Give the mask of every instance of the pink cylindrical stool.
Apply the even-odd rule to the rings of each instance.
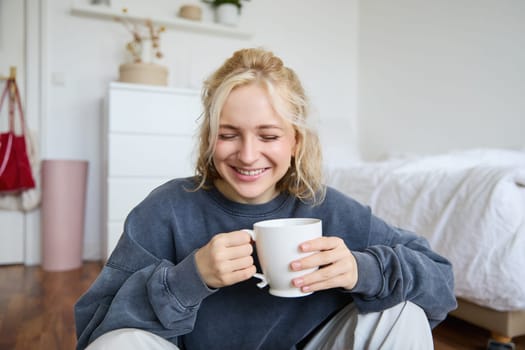
[[[88,161],[76,160],[42,160],[42,195],[41,214],[42,236],[42,266],[44,270],[53,271],[61,271],[77,268],[82,265],[86,188],[88,165]]]

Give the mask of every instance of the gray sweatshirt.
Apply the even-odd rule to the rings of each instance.
[[[352,301],[361,313],[381,311],[408,299],[423,308],[432,327],[438,324],[456,305],[453,289],[453,276],[451,264],[443,257],[432,251],[424,238],[408,231],[391,226],[372,214],[370,209],[332,188],[328,188],[326,198],[321,205],[313,206],[284,193],[267,203],[258,205],[241,204],[228,200],[216,188],[194,191],[195,183],[193,178],[173,180],[159,187],[130,212],[126,220],[123,233],[115,249],[97,279],[75,305],[75,317],[78,342],[77,349],[83,349],[96,338],[109,331],[121,328],[140,328],[159,335],[185,349],[297,349],[303,340],[328,318]],[[302,298],[283,298],[270,295],[266,289],[259,289],[255,278],[227,287],[212,290],[202,280],[197,270],[194,257],[195,251],[206,244],[215,234],[250,228],[256,221],[292,217],[308,217],[322,219],[324,236],[337,236],[342,238],[357,260],[359,280],[353,290],[334,289],[317,292]],[[260,267],[255,256],[258,272]]]

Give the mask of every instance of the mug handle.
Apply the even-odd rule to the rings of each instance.
[[[257,278],[261,280],[261,282],[257,283],[257,287],[261,288],[261,289],[267,286],[268,284],[266,277],[261,273],[256,273],[251,277],[253,277]],[[251,236],[254,241],[256,241],[255,235],[253,230],[247,229],[245,229],[241,230],[247,233]]]
[[[251,277],[253,277],[257,278],[261,280],[261,282],[257,283],[257,287],[261,289],[267,286],[268,284],[268,283],[264,275],[260,273],[256,273]]]

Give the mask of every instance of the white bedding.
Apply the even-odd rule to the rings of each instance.
[[[474,150],[444,154],[437,156],[403,158],[371,163],[361,162],[351,166],[327,168],[327,183],[370,207],[375,214],[392,224],[414,231],[427,237],[433,248],[453,263],[457,296],[500,311],[525,309],[525,152],[493,150]]]

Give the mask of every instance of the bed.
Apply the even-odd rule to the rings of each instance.
[[[414,231],[425,236],[436,251],[445,256],[452,262],[455,276],[455,291],[459,305],[452,315],[491,331],[493,339],[509,344],[512,337],[525,335],[525,152],[499,149],[473,149],[430,156],[415,156],[393,157],[379,162],[356,162],[351,165],[326,167],[327,183],[371,207],[373,212],[392,224]]]

